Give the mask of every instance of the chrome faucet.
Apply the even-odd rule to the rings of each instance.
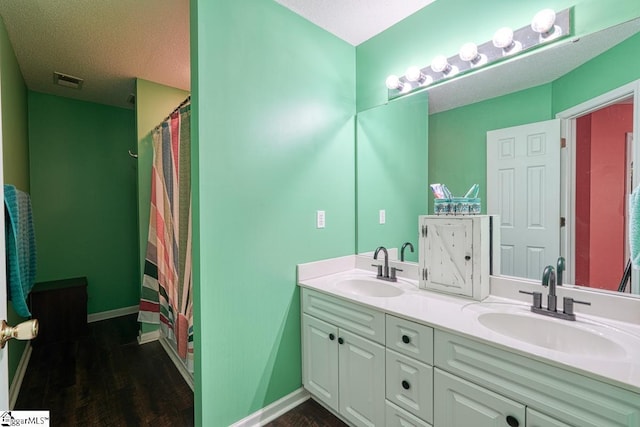
[[[533,303],[531,307],[532,312],[548,316],[572,321],[576,320],[574,312],[574,303],[588,305],[592,305],[588,302],[580,301],[570,297],[563,297],[563,312],[557,311],[557,303],[556,286],[562,286],[562,274],[565,268],[565,261],[563,257],[559,257],[557,264],[559,282],[556,284],[556,272],[551,264],[546,266],[543,272],[542,279],[542,286],[548,287],[547,308],[542,308],[542,292],[536,292],[518,291],[522,293],[533,295]]]
[[[375,250],[373,258],[375,260],[377,260],[379,252],[383,250],[384,256],[384,265],[374,264],[371,265],[377,267],[377,278],[386,281],[397,282],[396,272],[402,270],[395,267],[389,268],[388,252],[386,248],[381,246]]]
[[[411,242],[405,242],[401,248],[401,256],[400,261],[403,262],[404,262],[404,252],[406,247],[408,246],[412,254],[414,252],[414,248]]]

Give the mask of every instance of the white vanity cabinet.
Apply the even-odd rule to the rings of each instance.
[[[319,293],[303,289],[302,294],[303,317],[302,321],[303,335],[303,384],[313,395],[342,416],[347,421],[354,426],[385,426],[385,360],[384,337],[384,314],[370,309]]]
[[[420,288],[481,300],[489,295],[490,231],[490,217],[485,215],[471,216],[444,216],[428,215],[419,217],[420,239],[419,248]]]
[[[569,426],[590,427],[640,427],[640,395],[563,369],[446,332],[435,330],[434,335],[434,394],[435,398],[434,427],[481,426],[557,427]],[[474,420],[471,424],[463,421]]]

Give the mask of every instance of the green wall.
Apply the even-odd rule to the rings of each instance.
[[[415,250],[413,254],[406,250],[406,260],[417,261],[418,235],[418,216],[427,212],[428,185],[426,164],[428,160],[427,152],[428,126],[428,105],[426,92],[415,96],[405,97],[381,106],[358,113],[357,118],[357,249],[357,253],[370,252],[382,245],[388,248],[401,248],[404,242],[411,242]],[[386,210],[386,224],[379,224],[379,209]]]
[[[30,189],[29,168],[28,126],[27,121],[27,90],[3,21],[0,17],[0,97],[2,120],[3,183],[15,185],[19,190],[29,193]],[[26,342],[13,340],[8,345],[9,384],[13,381],[19,362],[26,346]],[[7,320],[10,325],[15,325],[25,320],[16,314],[11,303],[7,303]]]
[[[158,125],[182,102],[189,96],[189,92],[141,79],[136,79],[136,116],[137,150],[135,151],[138,155],[137,166],[137,181],[139,234],[140,280],[142,280],[148,235],[151,182],[151,174],[153,158],[153,143],[150,132]]]
[[[130,110],[74,100],[30,91],[28,96],[29,108],[29,139],[32,200],[38,248],[38,282],[80,276],[88,277],[88,313],[94,313],[136,305],[139,300],[137,212],[135,161],[126,153],[135,143],[135,113]]]
[[[231,1],[194,0],[191,4],[193,139],[196,162],[193,166],[194,198],[194,248],[196,425],[227,426],[301,387],[300,306],[295,264],[355,253],[354,122],[355,106],[355,49],[274,2],[261,0]],[[316,210],[326,210],[326,229],[315,227]]]
[[[450,56],[456,53],[463,44],[469,41],[480,43],[491,39],[498,28],[505,26],[517,28],[528,25],[536,12],[543,8],[548,7],[559,10],[574,6],[574,34],[580,36],[620,23],[640,15],[640,2],[636,0],[548,0],[544,2],[532,0],[515,1],[511,0],[494,0],[482,2],[475,0],[446,0],[433,3],[356,48],[357,62],[357,110],[361,111],[386,102],[388,93],[384,83],[389,74],[403,75],[408,67],[413,65],[422,66],[429,64],[435,55],[442,54]]]

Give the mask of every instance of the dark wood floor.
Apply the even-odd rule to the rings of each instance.
[[[88,336],[69,342],[34,345],[33,351],[16,404],[15,409],[50,410],[51,426],[154,426],[194,426],[193,393],[158,342],[141,345],[137,344],[138,325],[135,314],[90,324]],[[266,425],[270,427],[342,427],[346,425],[315,401],[309,400]]]
[[[190,426],[194,425],[193,393],[158,342],[138,345],[137,341],[138,325],[135,314],[90,324],[88,335],[72,342],[35,345],[16,404],[14,409],[39,409],[50,410],[51,426]]]
[[[310,399],[273,421],[265,425],[265,427],[345,427],[348,426],[319,404],[313,400]]]

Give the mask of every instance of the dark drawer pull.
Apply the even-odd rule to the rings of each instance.
[[[329,339],[333,341],[335,339],[335,335],[332,333],[329,334]]]
[[[511,427],[519,427],[519,423],[517,419],[514,417],[510,415],[509,414],[506,418],[506,420],[507,424]]]
[[[402,384],[402,386],[405,390],[409,390],[410,388],[410,384],[405,380],[403,380],[401,384]]]
[[[409,336],[405,335],[402,335],[402,342],[406,344],[409,344],[411,340]]]
[[[344,339],[341,337],[338,338],[338,343],[341,344],[345,343],[344,342]]]
[[[467,261],[471,260],[471,256],[467,255],[465,256],[465,260],[467,260]]]

